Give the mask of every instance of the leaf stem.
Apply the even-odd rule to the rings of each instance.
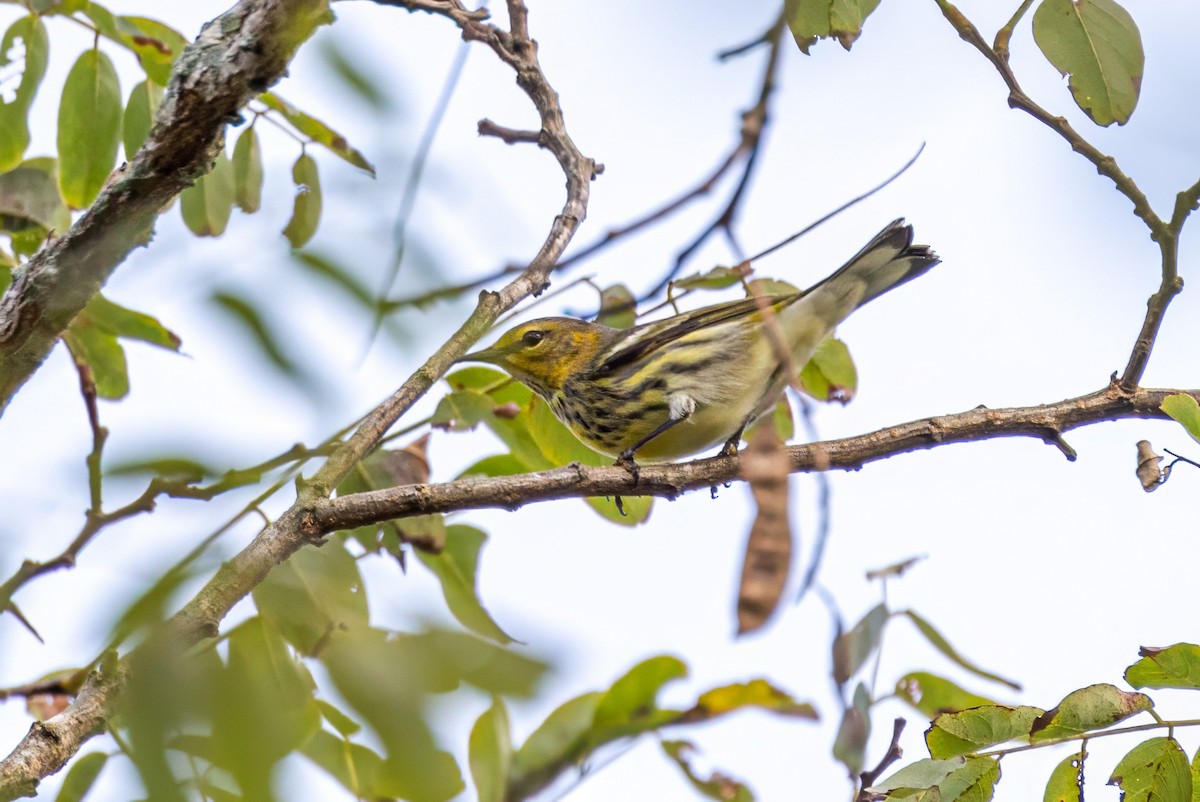
[[[977,753],[978,757],[1001,757],[1007,755],[1075,741],[1085,741],[1097,738],[1160,729],[1172,729],[1185,727],[1200,726],[1200,719],[1190,719],[1170,721],[1160,719],[1156,722],[1076,735],[1065,736],[1035,743]]]
[[[993,49],[1000,58],[1007,62],[1009,58],[1009,45],[1011,37],[1016,25],[1032,5],[1033,0],[1024,0],[1010,19],[997,33],[993,45]]]

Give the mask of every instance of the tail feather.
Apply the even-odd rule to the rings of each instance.
[[[912,245],[913,229],[901,217],[890,224],[878,234],[841,268],[809,289],[808,294],[823,288],[835,296],[861,293],[852,308],[844,310],[846,314],[893,288],[922,275],[941,261],[927,245]]]

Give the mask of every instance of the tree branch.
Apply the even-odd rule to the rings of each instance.
[[[90,674],[78,696],[64,711],[43,722],[34,722],[29,732],[13,752],[0,763],[0,802],[5,802],[27,796],[34,796],[40,779],[61,770],[88,738],[97,733],[104,724],[112,698],[124,682],[125,670],[118,660],[102,660],[100,666]]]
[[[305,523],[311,536],[412,515],[484,508],[516,509],[526,504],[556,499],[607,496],[658,496],[673,498],[685,492],[737,480],[740,458],[720,456],[678,464],[642,466],[636,483],[623,466],[588,467],[577,464],[534,473],[484,478],[467,478],[439,484],[401,486],[314,502]],[[992,410],[982,407],[955,414],[917,420],[853,437],[788,447],[791,473],[858,469],[869,463],[905,453],[955,443],[982,441],[1000,437],[1033,437],[1059,448],[1063,432],[1095,423],[1126,418],[1166,418],[1159,405],[1166,396],[1182,391],[1200,399],[1200,390],[1139,389],[1127,394],[1115,385],[1093,393],[1047,405]]]
[[[327,16],[327,0],[243,0],[204,28],[196,41],[185,49],[173,71],[171,81],[146,142],[126,167],[115,172],[90,208],[61,236],[51,235],[28,263],[14,273],[12,284],[0,301],[0,415],[19,388],[36,371],[67,326],[134,248],[148,243],[158,214],[171,199],[210,169],[218,149],[223,146],[225,125],[239,119],[239,109],[279,79],[296,49]]]

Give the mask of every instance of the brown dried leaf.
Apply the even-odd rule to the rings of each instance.
[[[789,462],[783,444],[773,426],[763,425],[757,428],[741,458],[741,475],[750,485],[758,511],[747,540],[737,604],[738,635],[758,630],[774,611],[782,594],[790,568],[792,541],[788,517],[788,486]]]
[[[1141,440],[1136,444],[1138,464],[1136,474],[1145,492],[1153,492],[1166,478],[1160,467],[1162,457],[1155,453],[1149,441]]]

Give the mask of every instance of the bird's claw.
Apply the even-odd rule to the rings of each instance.
[[[623,468],[632,476],[632,482],[635,487],[638,484],[640,476],[640,469],[636,462],[631,451],[622,453],[614,464]]]

